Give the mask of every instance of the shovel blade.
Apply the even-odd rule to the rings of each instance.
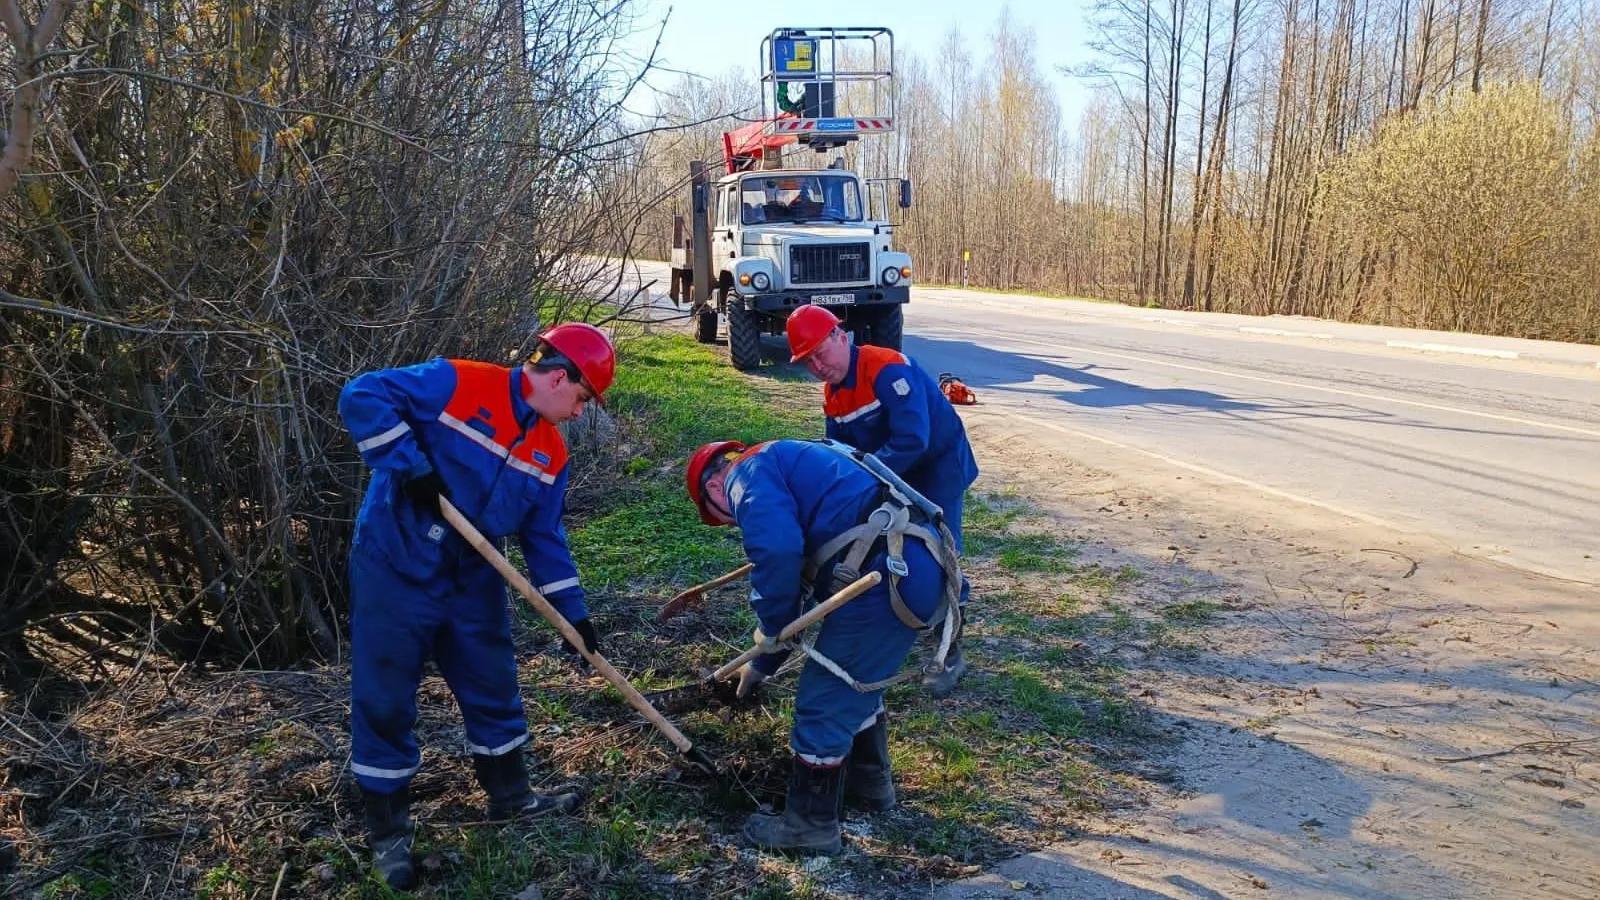
[[[691,589],[674,597],[662,606],[657,616],[657,624],[664,623],[686,611],[690,606],[699,604],[704,598],[703,590]]]
[[[730,680],[714,680],[707,674],[701,680],[684,686],[652,692],[647,696],[651,703],[668,714],[679,714],[690,711],[727,709],[732,710],[748,709],[759,705],[759,688],[743,699],[737,696],[737,682]]]
[[[682,759],[691,766],[708,775],[717,776],[721,775],[721,769],[716,760],[699,747],[691,746],[688,750],[681,753]]]

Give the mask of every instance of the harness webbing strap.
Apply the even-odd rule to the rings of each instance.
[[[854,461],[884,484],[886,499],[869,514],[866,521],[835,536],[806,560],[804,576],[812,581],[833,560],[832,590],[836,591],[856,580],[881,538],[884,544],[891,607],[900,623],[919,632],[944,624],[935,654],[924,668],[927,672],[942,671],[950,645],[962,626],[959,599],[961,579],[960,555],[941,508],[914,490],[876,458],[835,441],[825,440],[817,442]],[[940,565],[945,577],[940,602],[928,620],[924,621],[907,606],[899,590],[899,580],[910,573],[904,554],[906,537],[921,541]],[[879,682],[862,684],[807,643],[801,646],[807,655],[858,691],[871,692],[913,676],[909,671]]]

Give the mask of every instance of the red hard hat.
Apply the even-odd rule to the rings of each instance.
[[[713,460],[729,455],[737,455],[747,449],[745,444],[735,441],[713,441],[702,446],[691,456],[686,469],[686,478],[688,493],[697,507],[703,523],[709,525],[725,524],[712,516],[706,508],[704,486],[704,473]]]
[[[816,350],[840,323],[839,319],[825,307],[807,305],[798,308],[787,318],[786,333],[791,354],[791,363],[802,361]]]
[[[605,392],[614,380],[616,361],[615,351],[610,341],[600,329],[587,323],[564,323],[551,327],[538,336],[576,365],[585,383],[598,399],[602,399]]]

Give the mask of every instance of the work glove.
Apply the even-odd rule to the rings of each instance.
[[[590,618],[586,618],[570,623],[582,639],[584,648],[589,654],[595,654],[599,652],[599,636]],[[580,665],[586,665],[587,661],[579,653],[577,649],[567,640],[563,638],[563,648],[565,652],[576,658]]]
[[[735,694],[737,699],[746,699],[768,676],[759,670],[751,663],[747,661],[739,671],[739,679]]]
[[[422,508],[435,512],[440,510],[440,498],[448,496],[443,479],[435,469],[424,475],[409,479],[403,483],[403,491],[412,502]]]

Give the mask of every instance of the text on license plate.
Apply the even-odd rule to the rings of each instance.
[[[839,294],[822,294],[813,296],[811,301],[815,304],[826,305],[854,304],[856,300],[856,293],[841,293]]]

